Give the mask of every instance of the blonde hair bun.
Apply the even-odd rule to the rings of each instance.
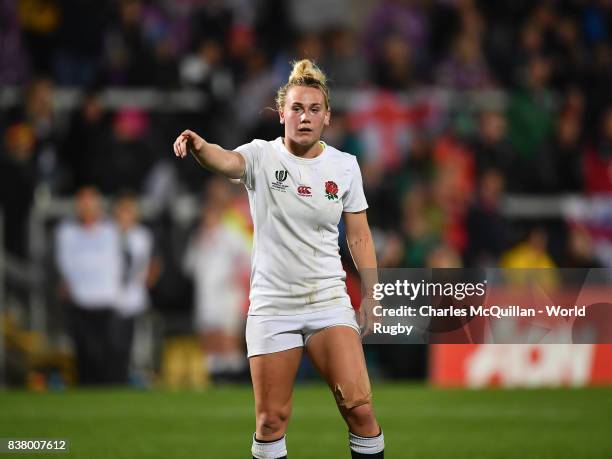
[[[288,84],[298,84],[301,82],[308,80],[314,80],[323,85],[327,84],[325,75],[314,62],[309,59],[302,59],[302,60],[293,62],[293,68],[288,80]]]
[[[281,110],[284,106],[287,92],[292,86],[302,86],[316,88],[322,92],[327,110],[330,108],[329,99],[329,90],[326,83],[327,78],[320,68],[310,59],[303,59],[292,63],[293,67],[287,83],[278,90],[276,100],[277,110]]]

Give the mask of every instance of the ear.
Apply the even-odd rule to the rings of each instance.
[[[279,114],[280,124],[284,124],[285,122],[284,112],[283,110],[279,110]]]
[[[329,126],[330,122],[331,114],[331,110],[328,110],[326,114],[325,115],[324,124],[325,126]]]

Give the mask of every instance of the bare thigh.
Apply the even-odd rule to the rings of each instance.
[[[303,352],[302,347],[279,352],[254,356],[249,359],[255,401],[256,419],[256,434],[258,439],[267,441],[276,439],[284,434],[291,411],[293,390],[295,380]]]
[[[351,430],[358,435],[369,436],[378,435],[379,429],[373,411],[371,401],[371,389],[360,337],[354,329],[344,326],[334,326],[320,331],[313,335],[308,342],[307,347],[308,354],[317,370],[326,381],[333,393],[340,412]]]

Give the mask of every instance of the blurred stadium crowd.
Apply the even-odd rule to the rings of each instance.
[[[1,0],[0,5],[0,204],[4,219],[4,246],[9,260],[32,262],[31,209],[73,196],[85,186],[93,186],[109,199],[130,190],[150,205],[142,215],[151,234],[156,274],[148,282],[152,308],[165,313],[167,329],[177,313],[177,330],[187,330],[191,321],[193,270],[184,269],[189,237],[198,211],[192,209],[186,225],[176,200],[189,195],[205,202],[201,225],[205,226],[213,197],[223,196],[223,223],[248,238],[249,219],[241,188],[223,191],[192,161],[174,161],[170,144],[181,129],[192,128],[210,140],[231,149],[254,138],[271,139],[283,134],[273,107],[275,92],[288,75],[291,60],[309,56],[329,75],[332,92],[332,125],[324,136],[330,144],[356,155],[360,160],[381,267],[448,267],[471,266],[534,267],[592,267],[612,265],[610,219],[596,229],[563,215],[518,219],[504,211],[504,197],[526,195],[525,205],[541,196],[574,194],[585,198],[612,192],[612,3],[608,0],[527,1],[427,0],[259,0],[104,0]],[[54,286],[62,277],[49,250],[47,261],[59,275],[46,277],[47,307],[63,302]],[[145,90],[159,97],[156,103],[140,103],[132,96]],[[350,291],[358,291],[350,263],[346,262]],[[16,302],[29,302],[18,286],[13,289]],[[182,103],[171,103],[166,94],[184,95]]]

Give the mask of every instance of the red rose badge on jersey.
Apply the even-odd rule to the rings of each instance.
[[[336,183],[332,181],[329,181],[325,182],[325,193],[328,200],[338,199],[338,187]]]

